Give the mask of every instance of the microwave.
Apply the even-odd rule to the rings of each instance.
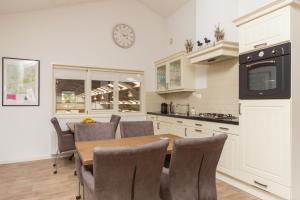
[[[239,97],[241,100],[248,99],[290,99],[291,95],[291,42],[282,44],[255,51],[240,55],[239,58]]]

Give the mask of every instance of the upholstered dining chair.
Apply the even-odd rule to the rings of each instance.
[[[165,156],[166,154],[168,144],[168,140],[163,140],[137,147],[113,148],[95,148],[94,155],[93,174],[84,168],[82,168],[82,172],[84,185],[84,196],[86,200],[97,200],[101,199],[106,200],[160,200],[159,190],[160,178]]]
[[[141,136],[154,135],[153,121],[129,121],[127,122],[120,122],[120,130],[121,136],[122,138],[133,137]]]
[[[228,135],[223,134],[218,136],[199,139],[179,139],[174,142],[173,151],[171,159],[170,168],[168,169],[164,168],[161,178],[161,198],[164,200],[181,200],[185,199],[192,200],[217,200],[216,183],[216,170],[223,147]]]
[[[57,174],[57,161],[61,154],[68,153],[72,153],[72,157],[71,155],[70,160],[72,159],[74,151],[75,151],[75,146],[74,135],[69,131],[62,131],[62,130],[56,117],[55,117],[51,119],[51,123],[52,123],[55,129],[57,135],[58,143],[57,153],[56,154],[53,166],[55,168],[53,173],[56,174]]]
[[[118,126],[118,124],[107,122],[109,123],[97,123],[83,124],[81,123],[75,124],[75,140],[78,141],[87,141],[100,140],[111,139],[115,139],[116,131],[116,126]],[[83,184],[82,177],[81,168],[82,164],[79,156],[77,152],[75,152],[75,161],[76,173],[78,177],[79,182],[78,187],[78,194],[75,199],[80,199],[81,197],[80,189]]]

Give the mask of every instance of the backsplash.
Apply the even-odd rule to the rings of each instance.
[[[217,63],[207,67],[207,88],[203,89],[199,89],[192,93],[173,93],[161,95],[158,95],[154,92],[150,92],[146,94],[146,103],[147,101],[146,110],[149,111],[160,111],[160,105],[163,101],[169,104],[171,100],[175,104],[185,104],[189,103],[191,107],[195,107],[196,113],[203,112],[229,113],[238,116],[238,87],[238,59],[228,61]],[[176,107],[176,112],[184,113],[186,108],[182,107]]]

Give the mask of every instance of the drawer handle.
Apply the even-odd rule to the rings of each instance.
[[[194,124],[197,126],[204,126],[201,124]]]
[[[202,132],[202,130],[196,129],[194,130],[197,132]]]
[[[177,123],[183,123],[183,121],[177,121]]]
[[[220,130],[229,131],[229,128],[221,127],[219,127]]]
[[[255,181],[254,182],[255,184],[265,188],[268,188],[268,185],[260,183],[261,182]]]
[[[262,44],[258,44],[254,46],[255,50],[257,48],[263,47],[268,45],[268,43],[260,43]]]

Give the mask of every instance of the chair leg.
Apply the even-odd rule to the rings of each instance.
[[[70,161],[72,161],[74,157],[74,154],[72,154],[69,158]]]
[[[81,198],[81,185],[79,180],[78,185],[78,195],[76,196],[76,200],[82,199]]]
[[[56,155],[55,160],[53,166],[55,169],[54,168],[53,174],[57,174],[57,162],[60,155],[59,152],[59,151],[58,149]]]

